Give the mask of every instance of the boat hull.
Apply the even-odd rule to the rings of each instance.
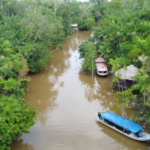
[[[99,76],[107,76],[108,74],[108,69],[104,59],[102,58],[97,58],[96,57],[95,62],[97,73]]]
[[[149,141],[150,139],[150,134],[146,133],[145,133],[144,137],[140,138],[142,137],[136,137],[134,133],[132,133],[128,134],[122,131],[121,131],[114,126],[109,125],[108,123],[103,120],[105,119],[100,119],[98,115],[98,113],[96,113],[96,120],[101,123],[114,130],[122,134],[123,135],[135,140],[140,141]]]
[[[97,69],[97,68],[96,66],[97,74],[97,75],[102,76],[107,76],[108,75],[108,71],[102,72]],[[101,73],[100,74],[100,72],[101,72]],[[106,73],[105,74],[105,72],[106,72]]]

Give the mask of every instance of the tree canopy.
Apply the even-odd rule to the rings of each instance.
[[[84,30],[89,30],[93,25],[95,23],[94,18],[94,14],[92,14],[92,10],[94,9],[94,5],[91,3],[86,3],[78,2],[75,0],[70,1],[48,0],[20,0],[22,1],[14,0],[1,0],[0,4],[0,72],[0,150],[9,149],[8,145],[10,144],[12,139],[16,137],[20,137],[21,132],[28,133],[28,128],[35,123],[33,119],[36,114],[36,110],[34,108],[30,108],[24,99],[25,93],[26,88],[27,90],[27,84],[29,81],[27,77],[28,73],[33,72],[37,72],[41,69],[46,66],[47,58],[53,57],[51,52],[52,48],[57,46],[61,48],[63,43],[66,36],[71,35],[74,31],[70,24],[74,23],[78,24],[79,29]]]
[[[132,93],[129,90],[130,95],[135,93],[141,98],[135,98],[137,103],[146,110],[145,117],[150,120],[149,113],[150,104],[149,97],[150,93],[149,86],[149,64],[150,52],[149,54],[150,44],[149,38],[150,32],[150,19],[149,15],[150,9],[148,6],[150,5],[150,0],[125,0],[127,1],[119,0],[113,0],[109,2],[104,1],[100,1],[101,5],[96,11],[102,14],[101,18],[97,24],[97,27],[93,27],[93,36],[80,46],[79,50],[80,54],[80,57],[85,59],[86,55],[85,47],[89,42],[93,42],[95,45],[97,53],[97,57],[103,57],[111,67],[111,72],[114,73],[121,68],[125,67],[128,65],[134,65],[140,69],[139,74],[135,78],[135,84],[131,87]],[[98,3],[98,0],[90,0],[94,3]],[[131,101],[125,101],[125,107]],[[118,82],[118,79],[114,78],[114,82]],[[121,94],[121,95],[125,94],[127,95],[128,91]],[[146,122],[150,124],[150,121],[148,121]],[[129,99],[131,100],[132,95]],[[116,96],[119,94],[117,92]],[[95,51],[95,49],[92,50]]]

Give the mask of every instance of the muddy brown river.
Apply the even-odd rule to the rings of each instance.
[[[23,134],[20,138],[13,141],[12,144],[12,150],[150,150],[149,145],[145,142],[138,142],[128,138],[99,123],[96,122],[95,115],[97,111],[105,112],[106,111],[114,111],[113,104],[113,94],[114,92],[111,87],[112,78],[111,74],[107,77],[90,76],[82,73],[81,71],[81,64],[82,60],[79,59],[78,46],[83,42],[90,37],[90,33],[86,31],[82,31],[80,32],[74,33],[72,37],[67,38],[63,46],[63,50],[59,50],[53,51],[53,58],[48,60],[47,65],[43,70],[37,73],[30,75],[31,81],[29,84],[29,89],[26,94],[26,99],[32,107],[36,108],[37,114],[35,118],[36,124],[29,129],[32,132],[28,134]]]

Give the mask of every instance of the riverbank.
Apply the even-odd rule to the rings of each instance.
[[[113,102],[114,91],[111,87],[112,80],[112,76],[108,76],[107,78],[101,78],[97,76],[93,76],[93,79],[91,76],[81,73],[81,64],[82,60],[79,59],[78,47],[83,42],[90,37],[90,33],[87,31],[81,31],[74,33],[72,37],[68,37],[63,45],[64,50],[58,50],[53,52],[53,58],[47,60],[47,66],[37,73],[31,75],[32,80],[29,84],[29,89],[26,94],[25,98],[29,102],[30,106],[37,108],[37,114],[35,118],[36,124],[30,128],[30,134],[23,134],[20,138],[13,141],[12,146],[12,150],[23,149],[28,150],[29,148],[35,150],[42,149],[47,150],[51,149],[72,150],[78,149],[80,150],[84,149],[88,150],[95,149],[103,149],[104,147],[108,149],[114,149],[119,146],[121,147],[122,143],[126,149],[136,150],[139,148],[143,150],[147,149],[147,144],[134,141],[124,137],[123,136],[96,122],[95,113],[99,111],[104,112],[108,110],[110,111],[114,111]],[[128,117],[130,112],[127,112]],[[105,142],[107,139],[107,143]]]

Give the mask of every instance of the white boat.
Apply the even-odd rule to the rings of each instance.
[[[69,26],[74,27],[78,27],[78,24],[72,24]]]
[[[97,113],[96,114],[96,120],[101,123],[124,135],[132,139],[139,141],[149,141],[150,139],[150,134],[147,133],[142,130],[143,128],[143,127],[125,118],[111,112],[106,112],[102,114],[99,112]]]
[[[102,58],[97,58],[96,57],[95,62],[97,73],[99,76],[107,76],[108,74],[108,69],[104,59]]]

